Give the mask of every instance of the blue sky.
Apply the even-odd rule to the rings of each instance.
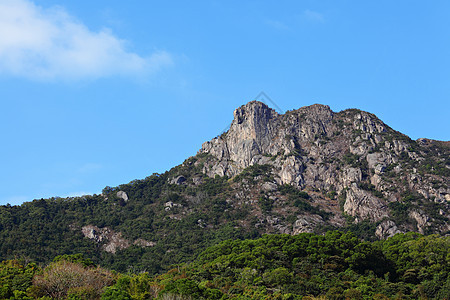
[[[170,169],[196,153],[202,143],[218,135],[231,122],[233,110],[264,91],[285,111],[316,103],[328,104],[335,111],[356,107],[374,113],[387,124],[415,139],[423,137],[450,141],[450,1],[334,1],[129,1],[104,0],[88,1],[24,0],[0,0],[0,96],[2,115],[0,119],[1,146],[0,204],[17,204],[39,198],[100,193],[105,186],[114,186]]]

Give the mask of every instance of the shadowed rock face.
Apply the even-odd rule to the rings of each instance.
[[[417,142],[400,133],[393,130],[372,114],[352,108],[335,114],[328,106],[316,104],[280,114],[261,102],[253,101],[236,109],[230,129],[225,133],[202,145],[199,153],[208,154],[212,157],[204,166],[203,172],[210,177],[217,175],[232,177],[239,174],[246,168],[256,164],[270,164],[275,185],[289,184],[301,189],[319,192],[325,195],[330,192],[341,197],[343,212],[356,218],[356,222],[366,219],[377,222],[388,218],[393,215],[389,208],[389,202],[401,201],[407,193],[421,195],[424,200],[443,203],[445,207],[443,215],[449,216],[448,202],[450,198],[449,178],[430,169],[429,173],[422,167],[422,162],[430,159],[431,152],[442,157],[442,162],[438,159],[433,161],[438,165],[450,168],[448,160],[449,149],[446,143],[422,139]],[[400,231],[391,220],[379,229],[380,235],[385,235],[389,228],[395,228],[388,233]],[[416,221],[421,225],[420,232],[429,223]],[[409,217],[418,221],[417,214],[411,213]],[[438,155],[436,151],[443,152]]]

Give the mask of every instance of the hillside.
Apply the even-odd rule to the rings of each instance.
[[[93,299],[111,300],[152,299],[222,299],[308,300],[317,299],[450,299],[450,237],[441,237],[437,235],[424,236],[417,233],[400,234],[382,241],[370,242],[361,241],[351,233],[330,231],[323,235],[305,233],[294,235],[265,235],[261,238],[250,240],[228,240],[207,248],[191,264],[182,264],[160,275],[129,271],[125,274],[116,273],[106,269],[97,267],[90,260],[78,255],[66,255],[57,257],[45,267],[20,260],[12,260],[0,262],[0,299]]]
[[[332,229],[355,232],[358,236],[366,240],[384,239],[397,233],[415,231],[425,234],[437,233],[445,236],[450,232],[449,217],[450,186],[450,151],[448,143],[424,139],[414,141],[392,129],[372,114],[354,109],[334,113],[328,106],[318,104],[279,114],[261,102],[253,101],[235,110],[230,130],[204,144],[197,154],[164,174],[157,174],[116,187],[106,187],[101,194],[81,197],[41,199],[18,206],[0,206],[0,259],[22,258],[46,263],[58,255],[82,253],[97,263],[120,271],[141,270],[157,273],[168,269],[171,264],[190,261],[206,247],[227,239],[257,238],[266,233],[296,234],[305,232],[322,233]]]

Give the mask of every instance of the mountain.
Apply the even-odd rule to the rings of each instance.
[[[416,231],[425,234],[437,233],[443,235],[450,234],[449,208],[450,194],[450,142],[421,139],[414,141],[386,125],[373,114],[355,109],[350,109],[335,113],[328,106],[316,104],[280,114],[261,102],[252,101],[235,110],[234,118],[228,131],[210,141],[204,143],[197,154],[164,174],[157,174],[116,187],[106,187],[100,195],[66,198],[41,199],[18,206],[0,206],[0,260],[19,257],[46,263],[57,255],[82,253],[96,262],[120,271],[132,270],[145,270],[155,273],[168,269],[172,264],[190,261],[205,248],[227,239],[257,238],[266,233],[280,233],[295,234],[306,232],[323,233],[332,229],[351,231],[366,240],[384,239],[400,232]]]
[[[309,231],[321,224],[325,224],[339,227],[344,225],[345,214],[352,217],[356,223],[366,220],[379,223],[376,233],[379,238],[391,236],[397,232],[417,230],[421,233],[449,232],[448,216],[450,196],[449,181],[450,172],[449,143],[422,139],[415,141],[392,129],[372,114],[354,109],[335,113],[327,106],[317,104],[291,111],[281,115],[262,103],[254,101],[234,111],[234,119],[228,132],[204,144],[199,153],[210,154],[212,158],[202,171],[211,177],[216,175],[234,177],[250,166],[267,165],[274,180],[266,182],[275,186],[289,185],[308,192],[311,196],[309,203],[332,214],[328,221],[314,214],[300,217],[290,231],[289,223],[283,230],[287,233]],[[274,203],[280,204],[279,195],[271,195]],[[269,190],[267,184],[260,189]]]

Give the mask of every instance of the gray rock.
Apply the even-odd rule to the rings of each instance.
[[[358,168],[348,167],[344,169],[341,176],[341,180],[344,186],[349,186],[353,183],[357,183],[361,181],[362,179],[362,174],[361,169]]]
[[[378,238],[383,239],[385,239],[393,236],[398,233],[403,233],[398,228],[394,222],[390,220],[385,220],[377,226],[375,234]]]
[[[382,153],[378,152],[374,153],[367,154],[366,158],[368,163],[369,168],[374,169],[375,173],[377,174],[381,174],[385,169],[387,165],[387,159]]]
[[[186,178],[184,176],[180,175],[175,178],[173,178],[169,181],[171,184],[175,184],[179,185],[186,184]]]
[[[192,178],[192,180],[194,184],[195,185],[199,185],[203,183],[203,178],[199,176],[196,176]]]
[[[421,211],[414,210],[409,213],[409,216],[414,219],[417,223],[417,228],[419,232],[419,233],[424,234],[426,227],[427,227],[431,224],[429,222],[430,218],[427,216]]]
[[[323,223],[323,218],[317,215],[304,215],[302,216],[298,216],[297,219],[293,225],[293,229],[291,233],[296,234],[308,232],[314,232],[314,228],[318,225],[322,223]]]
[[[352,216],[357,217],[356,219],[357,223],[359,220],[368,218],[373,221],[378,221],[388,216],[388,212],[386,204],[380,199],[375,196],[369,192],[357,188],[356,184],[353,184],[347,192],[347,196],[344,205],[344,212]]]
[[[135,245],[143,247],[152,247],[156,245],[156,243],[151,241],[147,241],[143,239],[140,238],[136,240],[132,243]]]
[[[97,243],[103,243],[102,247],[104,251],[109,252],[115,254],[117,250],[128,248],[130,245],[129,241],[123,238],[122,237],[121,233],[117,233],[107,227],[101,228],[91,225],[86,226],[82,227],[82,232],[84,236],[95,241]]]
[[[295,150],[295,142],[289,136],[300,133],[303,138],[308,138],[325,133],[324,125],[330,122],[332,118],[332,112],[327,105],[315,105],[302,109],[308,114],[309,118],[301,122],[299,116],[302,112],[283,117],[263,103],[253,101],[235,110],[234,119],[228,132],[224,135],[203,144],[200,153],[210,153],[222,163],[207,166],[205,171],[209,176],[222,175],[234,176],[250,165],[257,163],[270,163],[270,158],[261,156],[264,154],[277,155],[282,152],[289,154]],[[287,173],[297,173],[302,171],[301,161],[293,161],[294,157],[289,161],[280,165],[283,182],[296,180],[298,176],[291,176]],[[281,127],[282,123],[286,124],[289,128]]]
[[[122,191],[118,191],[116,195],[118,195],[116,196],[122,199],[126,202],[128,201],[128,194],[127,196],[126,192]]]
[[[177,207],[182,207],[182,205],[180,204],[175,203],[171,201],[169,201],[164,204],[165,211],[170,211],[172,208]]]
[[[267,182],[263,183],[262,187],[261,187],[264,191],[271,192],[276,191],[278,188],[277,184],[270,182]]]
[[[279,174],[281,181],[282,184],[293,184],[297,186],[301,185],[303,181],[301,174],[303,172],[303,168],[302,163],[299,159],[294,156],[289,156],[284,162],[281,167],[281,170]]]

